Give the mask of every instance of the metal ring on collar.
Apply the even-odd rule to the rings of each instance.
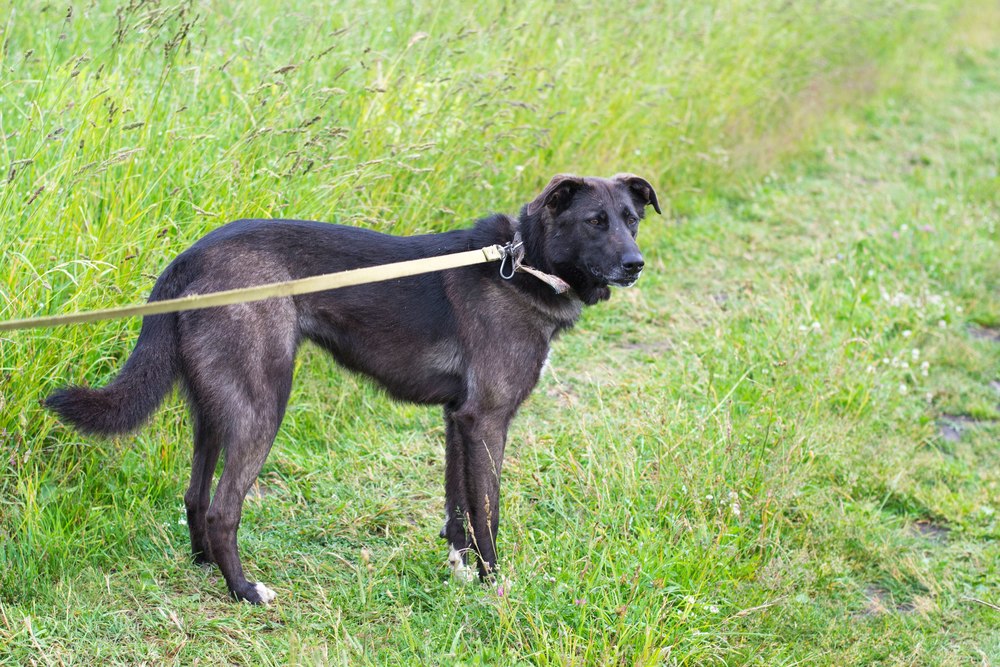
[[[504,247],[504,252],[499,269],[499,273],[500,277],[506,280],[512,279],[516,271],[515,261],[513,257],[513,242]],[[510,268],[509,273],[505,273],[505,266],[507,263],[509,257],[510,259]]]

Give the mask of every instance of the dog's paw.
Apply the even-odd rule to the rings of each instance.
[[[464,584],[474,581],[477,577],[473,569],[465,563],[462,552],[452,547],[448,556],[448,566],[454,579]]]
[[[276,593],[270,589],[264,584],[259,582],[254,584],[247,582],[245,588],[240,591],[234,591],[233,594],[236,599],[254,605],[267,605],[276,598]]]
[[[213,565],[215,564],[214,560],[205,552],[200,552],[192,554],[192,561],[194,565],[199,567]]]
[[[254,587],[262,603],[266,605],[273,601],[276,597],[276,593],[262,583],[259,582],[254,585]]]

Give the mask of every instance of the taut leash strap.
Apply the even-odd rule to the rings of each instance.
[[[199,309],[257,301],[277,297],[285,297],[377,282],[477,264],[501,260],[507,254],[503,245],[493,245],[474,250],[313,276],[299,279],[204,294],[199,294],[129,306],[53,316],[19,319],[0,322],[0,331],[39,328]]]

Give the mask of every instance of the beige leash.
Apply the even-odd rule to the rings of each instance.
[[[300,279],[204,294],[199,294],[129,306],[52,316],[19,319],[0,322],[0,331],[48,327],[104,320],[192,310],[316,292],[388,280],[448,269],[501,260],[507,255],[507,249],[499,244],[475,250],[319,275]]]

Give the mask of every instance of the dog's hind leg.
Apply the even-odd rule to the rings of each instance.
[[[227,397],[229,404],[220,416],[229,420],[224,425],[216,422],[224,436],[225,464],[206,518],[206,523],[212,558],[218,565],[234,598],[255,604],[268,603],[274,598],[274,593],[262,584],[249,582],[245,577],[238,551],[237,538],[245,496],[256,479],[266,459],[283,416],[291,385],[292,360],[289,356],[286,368],[281,369],[271,366],[267,373],[268,385],[255,384],[253,392],[233,386],[228,388]],[[239,362],[252,363],[249,359],[239,359],[239,355],[234,355]]]
[[[289,357],[285,369],[270,368],[268,374],[269,385],[257,385],[254,392],[241,391],[236,387],[229,387],[227,398],[229,403],[212,424],[213,431],[223,434],[224,467],[206,516],[206,525],[212,558],[218,565],[234,598],[256,604],[269,603],[276,595],[264,585],[247,581],[240,560],[237,543],[237,532],[240,525],[245,497],[263,467],[283,416],[291,385],[292,361]],[[229,421],[219,423],[219,416]]]
[[[221,447],[221,437],[211,429],[204,419],[199,418],[195,401],[192,397],[192,410],[194,414],[194,447],[192,461],[192,473],[189,487],[184,497],[191,542],[193,561],[198,565],[213,562],[207,534],[206,515],[210,505],[210,494],[214,474]]]
[[[261,469],[272,444],[274,432],[250,441],[244,441],[234,447],[241,454],[234,456],[227,450],[227,460],[207,516],[207,525],[213,559],[218,565],[234,598],[254,604],[269,603],[276,595],[262,583],[253,583],[246,580],[239,555],[237,541],[237,532],[240,524],[245,496]]]
[[[267,603],[275,596],[265,585],[247,582],[238,552],[237,539],[245,496],[263,466],[283,417],[291,386],[296,344],[295,308],[290,298],[229,307],[184,312],[179,319],[183,375],[188,386],[198,431],[190,497],[195,515],[199,514],[210,486],[218,450],[224,452],[225,464],[214,494],[204,516],[204,538],[200,538],[197,526],[192,530],[193,548],[204,551],[206,543],[212,559],[219,567],[234,598],[257,604]]]

